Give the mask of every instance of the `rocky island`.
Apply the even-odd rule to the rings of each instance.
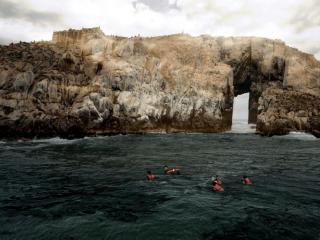
[[[145,38],[138,36],[129,38],[116,36],[107,36],[98,28],[54,32],[52,41],[27,43],[23,42],[0,47],[0,138],[39,137],[48,137],[57,136],[69,138],[103,134],[160,132],[220,132],[230,130],[232,125],[233,100],[238,94],[249,93],[249,121],[256,124],[257,133],[269,136],[289,133],[291,131],[304,131],[320,137],[320,63],[313,56],[288,46],[283,41],[251,37],[214,37],[203,35],[198,37],[182,34]]]

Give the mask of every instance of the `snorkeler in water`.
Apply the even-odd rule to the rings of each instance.
[[[146,174],[146,178],[148,181],[152,181],[156,179],[156,176],[153,174],[152,173],[149,169]]]
[[[180,175],[180,169],[174,168],[169,168],[166,164],[164,167],[164,173],[168,175],[170,175],[175,174]]]
[[[252,182],[250,178],[245,175],[244,175],[242,179],[243,184],[246,185],[252,185]]]
[[[223,186],[215,182],[213,182],[212,187],[212,188],[214,191],[218,191],[219,192],[224,191],[224,190]]]
[[[222,184],[222,182],[218,175],[214,176],[216,177],[212,177],[211,181],[212,179],[212,183],[216,183],[220,185]]]

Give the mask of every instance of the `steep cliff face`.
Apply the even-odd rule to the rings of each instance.
[[[193,37],[181,34],[151,38],[106,36],[98,27],[93,29],[73,30],[54,33],[52,42],[12,44],[0,47],[0,133],[1,137],[20,136],[30,137],[37,136],[56,136],[75,137],[91,134],[129,133],[160,131],[171,132],[183,131],[202,132],[219,132],[229,130],[231,126],[233,99],[235,95],[250,92],[250,122],[258,122],[257,129],[260,133],[269,135],[282,133],[294,129],[305,130],[316,134],[320,129],[317,120],[319,112],[315,104],[309,104],[307,109],[297,105],[293,110],[283,114],[270,114],[298,103],[294,96],[303,96],[315,102],[319,100],[320,92],[320,64],[312,56],[286,46],[283,42],[259,38],[215,38],[208,36]],[[307,124],[298,125],[292,122],[292,112],[302,114],[302,110],[306,111]],[[290,123],[286,125],[286,130],[279,126],[279,119],[283,119],[284,114]],[[274,102],[270,101],[273,96],[277,98]]]
[[[286,134],[293,130],[309,132],[320,138],[320,131],[319,127],[320,123],[320,97],[315,95],[294,90],[286,90],[276,85],[265,90],[259,100],[259,112],[257,126],[258,131],[263,135],[267,135],[269,136],[282,134]]]

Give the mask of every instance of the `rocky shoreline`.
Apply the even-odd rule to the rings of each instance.
[[[287,134],[291,131],[301,131],[310,133],[317,137],[320,137],[319,125],[320,121],[319,113],[320,109],[320,98],[311,94],[301,92],[292,90],[285,90],[278,87],[274,87],[266,90],[262,95],[260,99],[259,108],[260,114],[258,115],[257,128],[258,133],[268,136],[277,135],[283,135]]]
[[[0,138],[14,138],[55,137],[71,138],[96,135],[160,132],[223,132],[231,129],[232,121],[233,97],[243,93],[250,92],[249,117],[250,123],[257,123],[257,133],[267,136],[285,134],[291,131],[304,131],[320,137],[320,63],[312,56],[285,45],[282,41],[259,38],[216,38],[205,35],[198,37],[181,34],[151,38],[107,36],[99,28],[72,30],[54,33],[52,42],[18,43],[0,47]]]

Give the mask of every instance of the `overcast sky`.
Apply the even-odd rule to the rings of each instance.
[[[128,36],[140,34],[146,36],[167,34],[183,32],[195,35],[205,34],[229,36],[258,36],[282,39],[290,45],[315,55],[320,60],[320,5],[319,0],[270,0],[266,1],[260,0],[80,0],[0,0],[0,42],[5,43],[22,40],[26,41],[46,39],[51,39],[52,31],[73,28],[100,26],[106,34],[114,34]]]

